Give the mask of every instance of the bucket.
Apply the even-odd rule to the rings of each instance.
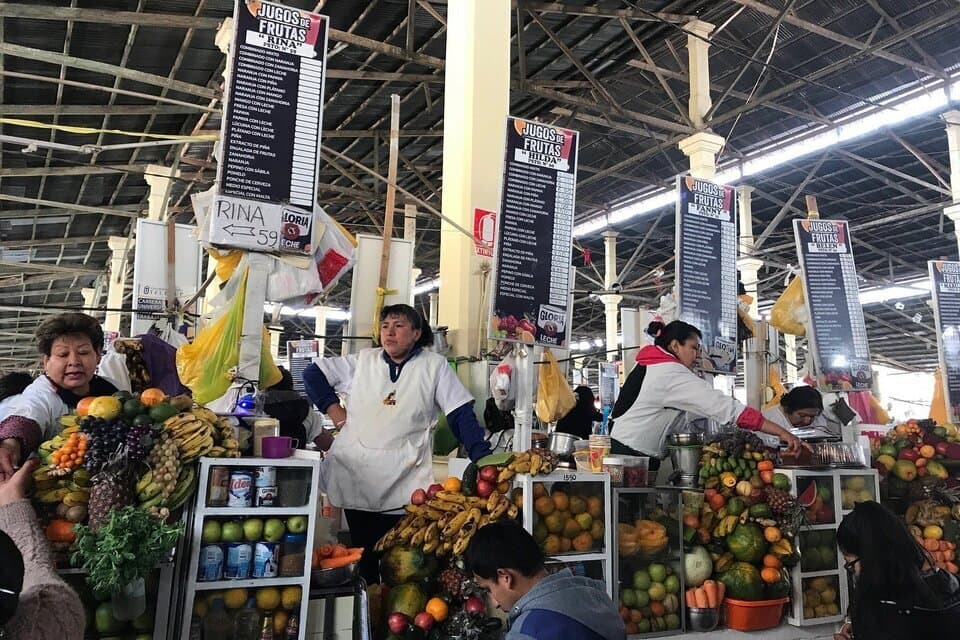
[[[789,598],[785,597],[779,599],[756,601],[744,601],[725,598],[723,602],[725,613],[725,622],[728,627],[736,630],[745,631],[763,630],[773,628],[779,625],[782,615],[783,605],[788,602]]]

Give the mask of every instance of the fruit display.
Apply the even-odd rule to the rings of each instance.
[[[812,476],[800,476],[797,481],[798,496],[797,501],[805,510],[805,517],[810,524],[837,524],[836,516],[833,506],[833,476],[818,477]]]
[[[856,502],[871,501],[876,501],[878,497],[875,493],[872,478],[867,476],[856,475],[858,476],[841,476],[840,482],[841,494],[841,507],[844,511],[853,509]]]
[[[802,599],[803,615],[804,619],[812,619],[836,616],[840,614],[841,607],[839,581],[838,576],[822,576],[803,580]]]
[[[192,609],[192,617],[202,625],[203,619],[211,610],[215,600],[222,599],[228,614],[232,617],[246,606],[248,600],[253,599],[255,607],[261,615],[272,614],[274,637],[282,638],[291,615],[299,615],[303,596],[303,588],[297,585],[278,587],[236,588],[221,590],[209,590],[198,592],[194,598]]]
[[[678,568],[670,564],[662,563],[652,563],[638,567],[628,576],[629,580],[622,583],[619,593],[619,611],[629,634],[659,632],[677,630],[681,627],[680,581]]]
[[[146,611],[132,620],[121,620],[117,618],[110,598],[95,593],[86,582],[82,575],[70,574],[61,577],[78,594],[86,615],[86,626],[83,636],[88,638],[107,637],[117,637],[132,640],[151,640],[156,626],[155,617],[162,614],[156,607],[159,585],[161,578],[161,570],[156,570],[145,578],[146,600],[148,604]]]
[[[548,557],[568,553],[586,553],[602,548],[605,533],[602,483],[581,482],[571,483],[554,482],[549,488],[546,482],[533,482],[533,536]],[[523,495],[518,489],[513,496],[516,505],[522,505]]]
[[[530,343],[534,342],[537,331],[535,323],[535,318],[526,316],[518,319],[511,314],[503,314],[498,312],[491,315],[491,330],[494,338],[509,340],[517,340]]]
[[[832,530],[812,530],[808,531],[801,531],[799,536],[800,546],[800,567],[802,572],[814,572],[838,569],[839,555],[836,539],[836,533]]]

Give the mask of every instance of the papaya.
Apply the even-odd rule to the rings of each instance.
[[[417,614],[424,610],[427,600],[426,594],[419,585],[412,583],[405,583],[396,586],[391,589],[388,595],[385,611],[387,615],[397,612],[403,613],[411,619],[415,618]]]
[[[398,585],[430,577],[437,572],[437,559],[431,554],[425,553],[419,548],[398,546],[392,548],[384,554],[380,561],[380,572],[385,583],[391,586]],[[415,610],[414,615],[419,612]]]

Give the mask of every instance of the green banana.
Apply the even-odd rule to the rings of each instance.
[[[146,474],[138,481],[136,485],[135,490],[138,494],[144,491],[152,482],[153,478],[153,474],[152,470],[148,470]]]

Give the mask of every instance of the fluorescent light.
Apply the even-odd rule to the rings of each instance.
[[[720,169],[714,179],[717,183],[726,184],[781,166],[796,159],[876,132],[884,128],[895,126],[925,114],[941,111],[953,101],[960,100],[960,79],[955,79],[949,84],[931,89],[923,83],[933,84],[930,78],[892,91],[893,97],[876,98],[869,100],[882,106],[866,105],[839,116],[834,128],[810,128],[784,142],[767,147],[751,154],[743,161],[730,164]],[[619,224],[676,203],[675,189],[657,189],[640,194],[637,199],[607,213],[599,214],[574,226],[573,236],[579,238],[593,234],[613,225]]]
[[[414,287],[413,292],[414,295],[418,295],[439,289],[440,283],[439,277],[435,279],[422,282]]]
[[[604,339],[598,337],[593,340],[593,343],[595,347],[600,347],[604,346]]]
[[[281,306],[280,315],[288,317],[317,318],[317,307],[301,308],[297,308],[286,306]],[[329,307],[325,309],[326,321],[339,322],[349,320],[350,314],[348,311]],[[264,308],[265,312],[272,315],[278,305],[271,303],[265,303]]]
[[[890,301],[922,297],[928,297],[930,293],[929,280],[907,281],[884,287],[874,287],[861,290],[859,296],[862,307]]]

